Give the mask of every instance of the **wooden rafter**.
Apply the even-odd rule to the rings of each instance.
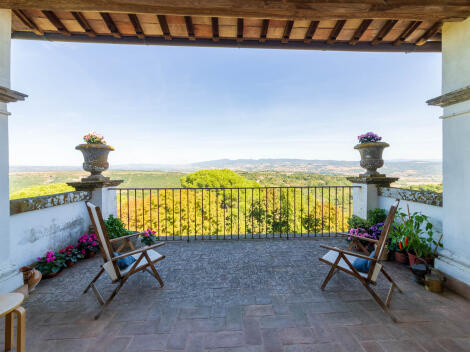
[[[408,37],[421,25],[422,21],[411,21],[405,29],[400,35],[394,42],[393,44],[396,45],[400,45],[404,42],[405,42]]]
[[[265,42],[267,38],[267,34],[269,26],[269,19],[263,19],[262,25],[259,42],[262,43],[264,43]]]
[[[283,34],[281,41],[283,43],[287,43],[290,37],[291,32],[293,27],[294,21],[292,20],[288,20],[290,21],[286,21],[286,22]]]
[[[117,38],[121,38],[121,35],[119,31],[110,14],[106,12],[100,12],[100,14],[108,29],[111,33],[113,37]]]
[[[218,19],[217,17],[213,17],[211,18],[212,30],[212,37],[213,41],[217,41],[220,39],[219,36],[219,24]]]
[[[13,13],[18,17],[21,22],[25,25],[37,35],[43,35],[44,33],[43,31],[39,29],[39,27],[35,24],[33,20],[29,18],[25,12],[21,10],[13,10]]]
[[[349,42],[350,45],[356,45],[359,41],[372,22],[374,20],[370,19],[366,19],[362,21],[360,25],[356,30],[353,36]]]
[[[423,45],[433,36],[440,30],[442,26],[442,22],[437,22],[416,42],[416,45],[420,46]]]
[[[338,20],[335,25],[331,32],[327,41],[328,44],[333,44],[336,40],[342,29],[343,28],[346,21],[347,20]]]
[[[165,15],[157,15],[163,35],[166,40],[170,40],[172,39],[167,21]]]
[[[194,28],[191,16],[184,16],[186,27],[188,35],[189,40],[195,40]]]
[[[96,33],[95,32],[92,28],[87,20],[81,12],[74,12],[73,10],[72,14],[75,19],[79,24],[88,36],[92,37],[96,37]]]
[[[380,30],[378,34],[376,36],[372,41],[371,43],[372,45],[376,45],[383,40],[383,39],[393,28],[398,21],[396,20],[388,20]]]
[[[57,30],[60,33],[66,36],[71,36],[71,34],[65,26],[56,15],[53,11],[43,10],[42,12],[45,17],[50,21]]]
[[[243,41],[244,25],[244,19],[242,18],[238,18],[237,21],[237,42],[241,42]]]
[[[128,14],[130,20],[133,26],[137,36],[140,39],[145,39],[145,35],[139,20],[136,14]]]
[[[335,19],[366,19],[370,18],[385,19],[438,21],[447,20],[463,20],[470,15],[470,4],[468,0],[328,0],[271,0],[267,1],[251,0],[242,1],[242,7],[239,0],[200,0],[196,1],[184,0],[107,0],[92,1],[88,0],[0,0],[0,8],[13,9],[42,9],[66,11],[81,11],[160,14],[169,15],[190,16],[264,18],[287,20],[303,20],[308,18],[320,20]]]
[[[311,21],[305,35],[304,42],[307,43],[311,42],[312,39],[318,27],[319,23],[319,21]]]

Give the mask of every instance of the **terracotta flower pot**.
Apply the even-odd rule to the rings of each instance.
[[[55,273],[51,273],[43,275],[43,278],[46,279],[51,279],[58,276],[62,273],[62,270],[58,271],[60,272]]]
[[[70,268],[74,266],[75,264],[76,263],[71,260],[67,260],[66,263],[67,267]]]
[[[88,253],[87,251],[86,257],[89,258],[93,258],[96,254],[96,252],[89,251]]]
[[[42,276],[41,272],[35,269],[28,266],[25,266],[20,268],[20,272],[24,273],[23,274],[24,283],[28,285],[28,292],[32,292],[41,280]]]
[[[424,258],[424,260],[423,262],[423,258],[420,258],[416,257],[416,255],[412,253],[408,253],[409,263],[410,266],[412,266],[415,264],[424,264],[425,261],[427,264],[432,266],[434,263],[434,258],[432,257]]]
[[[104,182],[109,181],[109,177],[104,177],[101,173],[109,168],[109,164],[107,160],[109,152],[114,150],[114,148],[110,146],[103,144],[80,144],[74,149],[80,150],[84,157],[83,169],[90,172],[91,175],[81,180],[87,182],[98,181],[102,181]]]
[[[405,253],[399,252],[395,252],[395,261],[401,264],[409,265],[408,255]]]
[[[360,166],[367,171],[360,176],[383,176],[377,172],[377,169],[382,167],[384,165],[384,161],[382,158],[384,148],[389,147],[389,143],[379,142],[372,142],[368,143],[357,144],[354,148],[360,152],[361,157]]]

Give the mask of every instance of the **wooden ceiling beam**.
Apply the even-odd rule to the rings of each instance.
[[[291,32],[293,27],[294,21],[292,20],[288,20],[285,25],[283,35],[281,41],[283,43],[287,43],[289,40]]]
[[[407,26],[405,29],[394,42],[393,44],[396,45],[400,45],[405,42],[408,37],[421,25],[422,21],[411,21]]]
[[[166,40],[170,40],[172,39],[168,24],[165,15],[157,15],[163,35]]]
[[[82,28],[89,37],[96,37],[97,34],[96,33],[92,28],[87,20],[81,12],[79,12],[71,11],[72,15]]]
[[[213,41],[219,41],[219,26],[218,17],[213,17],[211,18],[212,30],[212,37]]]
[[[136,14],[128,14],[130,20],[133,26],[137,36],[140,39],[145,39],[145,34],[138,18]]]
[[[358,27],[353,35],[353,36],[349,42],[350,45],[356,45],[359,41],[372,22],[374,20],[370,19],[366,19],[362,21],[359,27]]]
[[[319,21],[311,21],[305,35],[304,42],[306,43],[310,43],[318,27],[319,23]]]
[[[44,35],[44,32],[35,24],[33,20],[29,18],[27,14],[24,11],[20,10],[13,10],[13,12],[24,25],[26,26],[37,35]]]
[[[262,43],[264,43],[265,42],[267,38],[267,34],[269,26],[269,19],[263,19],[260,36],[259,42]]]
[[[442,28],[442,22],[437,22],[419,39],[416,43],[416,45],[420,46],[423,45],[433,36]]]
[[[184,16],[187,32],[189,40],[195,40],[194,28],[191,16]]]
[[[236,0],[122,0],[0,0],[0,8],[13,9],[41,9],[69,11],[79,11],[133,13],[143,13],[186,16],[265,18],[287,20],[304,20],[314,18],[318,20],[359,19],[371,19],[424,20],[434,21],[453,20],[463,20],[470,15],[470,2],[466,0],[307,0],[271,0],[267,1],[253,0],[240,1]]]
[[[372,41],[371,43],[372,45],[376,45],[381,42],[386,35],[390,32],[398,21],[396,20],[388,20],[380,30],[376,36]]]
[[[100,12],[100,14],[108,29],[111,33],[113,37],[117,38],[121,38],[122,37],[110,14],[106,12]]]
[[[42,13],[51,23],[57,30],[60,33],[66,36],[71,36],[71,34],[65,26],[55,14],[53,11],[45,10],[42,11]]]
[[[244,25],[244,19],[242,18],[238,18],[237,21],[237,42],[241,42],[243,41]]]
[[[332,44],[335,42],[343,27],[346,22],[346,20],[338,20],[335,25],[333,29],[331,31],[329,37],[327,41],[327,44]]]

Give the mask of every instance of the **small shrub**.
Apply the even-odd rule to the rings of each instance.
[[[114,215],[109,215],[109,217],[104,221],[105,223],[106,228],[108,236],[108,237],[112,239],[122,237],[130,234],[130,230],[129,232],[125,227],[123,223],[120,219],[113,216]]]
[[[360,228],[364,229],[369,228],[369,223],[367,220],[355,215],[354,215],[348,219],[347,222],[349,226],[350,229],[356,229]]]
[[[368,212],[368,222],[370,226],[372,226],[379,223],[384,223],[387,216],[386,212],[384,209],[378,208],[374,208],[376,209],[370,210]]]

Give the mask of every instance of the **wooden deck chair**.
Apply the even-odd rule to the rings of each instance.
[[[385,222],[379,239],[376,244],[376,250],[373,257],[358,253],[353,252],[335,247],[323,245],[320,246],[330,251],[318,260],[331,266],[330,270],[320,288],[324,290],[329,281],[337,271],[341,271],[347,274],[351,275],[359,280],[385,312],[389,314],[393,321],[396,322],[398,321],[389,309],[393,292],[395,288],[402,294],[401,290],[385,270],[380,260],[382,253],[385,248],[390,230],[393,224],[394,219],[399,204],[399,200],[391,207]],[[381,272],[391,284],[385,302],[378,296],[371,286],[376,284],[376,280]],[[356,270],[352,264],[355,258],[360,258],[367,259],[371,261],[370,267],[368,273],[362,273]]]
[[[163,242],[137,249],[115,256],[113,250],[112,243],[128,239],[131,237],[140,235],[138,233],[114,239],[109,239],[107,235],[100,208],[87,201],[86,203],[87,209],[92,223],[97,233],[101,252],[104,262],[99,272],[85,289],[84,294],[91,288],[102,308],[95,317],[97,320],[107,306],[117,294],[130,276],[141,271],[146,271],[152,275],[159,283],[162,288],[164,284],[157,271],[154,265],[165,258],[165,257],[153,249],[165,245]],[[113,282],[119,284],[105,301],[94,284],[104,271],[107,273]],[[117,264],[117,260],[124,258],[129,256],[135,257],[136,261],[124,269],[120,269]]]

